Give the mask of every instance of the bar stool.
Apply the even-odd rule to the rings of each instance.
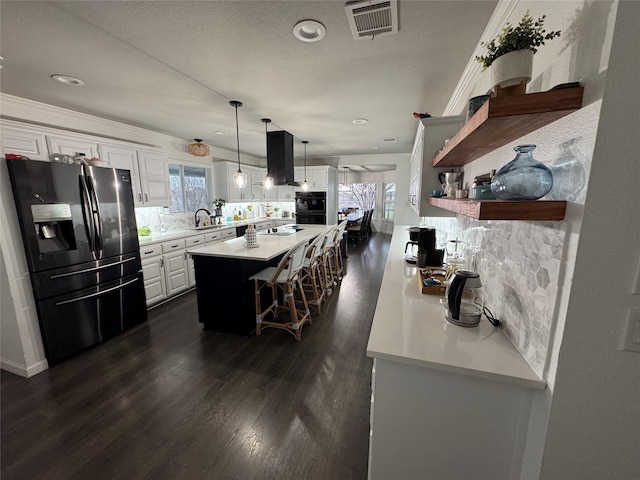
[[[335,243],[336,235],[338,226],[330,227],[325,233],[325,236],[322,255],[322,267],[324,279],[324,283],[325,297],[328,297],[332,293],[333,289],[337,284],[335,277],[334,267]]]
[[[318,314],[321,313],[321,303],[325,300],[324,281],[324,277],[321,264],[325,237],[322,233],[315,238],[307,248],[302,269],[301,280],[305,293],[311,295],[312,300],[308,301],[310,305]]]
[[[284,256],[277,267],[268,267],[250,277],[255,283],[256,332],[257,336],[261,335],[262,328],[271,327],[283,329],[292,334],[297,341],[301,341],[301,330],[305,323],[311,323],[310,313],[305,293],[300,280],[300,276],[307,248],[307,242],[303,241],[291,248]],[[262,311],[261,304],[261,290],[266,287],[271,288],[272,303]],[[289,321],[280,322],[275,320],[282,310],[289,311]],[[278,298],[278,291],[282,291],[283,305],[279,305]],[[273,316],[273,320],[264,320],[269,313]],[[299,299],[294,299],[297,291]]]
[[[337,227],[336,232],[334,243],[334,251],[333,258],[334,256],[335,275],[338,282],[342,280],[344,272],[344,267],[342,249],[342,241],[344,237],[345,231],[347,224],[347,220],[343,220]]]

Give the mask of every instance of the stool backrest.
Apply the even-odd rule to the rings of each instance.
[[[345,220],[338,224],[337,230],[338,228],[336,239],[337,242],[340,242],[343,238],[344,234],[347,224],[347,220]]]
[[[304,260],[308,245],[306,240],[298,244],[290,249],[286,256],[289,258],[288,270],[288,274],[287,276],[289,280],[294,278],[299,272],[302,268],[304,264]]]

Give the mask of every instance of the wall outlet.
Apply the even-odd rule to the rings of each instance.
[[[627,312],[622,340],[620,350],[636,352],[640,353],[640,309],[636,308],[630,308]]]

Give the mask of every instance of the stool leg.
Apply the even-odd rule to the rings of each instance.
[[[258,279],[255,279],[255,298],[256,320],[256,334],[257,336],[261,335],[262,313],[261,309],[260,292],[259,282]]]

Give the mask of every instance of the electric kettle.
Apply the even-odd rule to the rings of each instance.
[[[469,270],[456,270],[451,280],[447,285],[445,293],[445,318],[453,324],[465,327],[474,327],[478,325],[482,317],[484,304],[482,285],[479,274]]]

